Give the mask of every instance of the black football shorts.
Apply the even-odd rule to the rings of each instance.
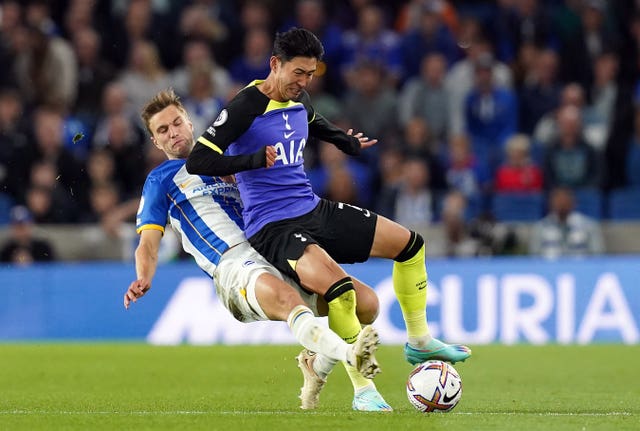
[[[321,199],[315,209],[308,213],[298,217],[272,222],[266,225],[249,239],[251,245],[280,271],[298,281],[300,280],[289,262],[298,260],[302,255],[306,247],[310,244],[317,244],[321,247],[338,263],[353,263],[366,261],[369,257],[372,247],[377,219],[377,214],[365,209],[350,205]]]

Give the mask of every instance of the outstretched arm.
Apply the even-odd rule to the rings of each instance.
[[[348,135],[357,138],[359,144],[361,149],[365,149],[370,147],[376,144],[379,141],[376,139],[371,139],[363,134],[362,132],[358,132],[354,134],[354,133],[353,129],[348,129],[347,134]]]
[[[272,167],[275,162],[276,154],[275,146],[265,146],[256,153],[248,155],[230,156],[226,156],[214,149],[200,142],[200,139],[196,144],[188,158],[186,164],[187,171],[191,174],[213,176],[228,176],[246,170],[268,167]]]
[[[142,231],[139,244],[135,252],[135,263],[137,279],[132,282],[124,296],[124,305],[127,310],[132,302],[136,302],[138,298],[142,297],[151,287],[151,283],[157,268],[159,247],[162,236],[162,231],[151,229]]]

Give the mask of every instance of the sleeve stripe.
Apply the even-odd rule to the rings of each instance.
[[[157,230],[163,233],[164,233],[165,229],[164,226],[153,224],[147,224],[141,226],[136,229],[136,231],[138,234],[145,230]]]
[[[202,136],[200,136],[197,141],[206,146],[219,153],[219,154],[223,154],[223,151],[217,146]]]

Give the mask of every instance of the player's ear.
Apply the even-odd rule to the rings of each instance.
[[[277,72],[281,64],[281,60],[276,56],[271,56],[270,59],[270,69],[275,72]]]
[[[150,139],[154,146],[157,147],[157,148],[162,150],[162,149],[159,145],[156,140],[152,135],[150,138]]]

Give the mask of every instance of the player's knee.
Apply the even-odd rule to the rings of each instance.
[[[371,324],[375,321],[379,313],[379,301],[377,295],[373,294],[361,295],[357,298],[356,312],[359,322],[366,325]]]
[[[411,230],[409,240],[407,244],[403,250],[394,258],[395,261],[400,262],[404,262],[414,257],[420,250],[424,244],[424,240],[421,235]]]

